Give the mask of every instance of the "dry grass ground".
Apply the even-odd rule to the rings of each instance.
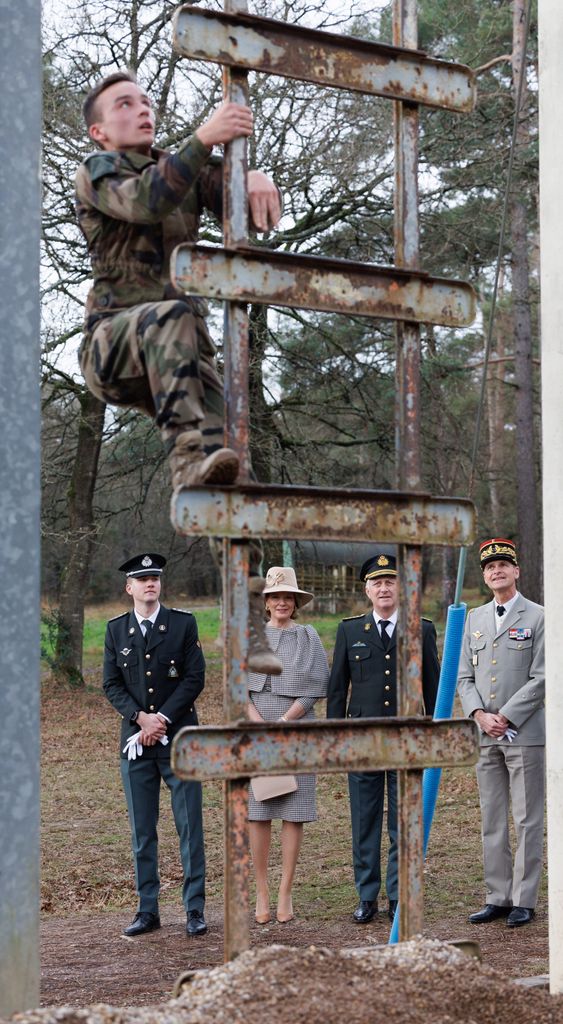
[[[163,930],[137,940],[121,940],[120,933],[136,907],[129,839],[129,829],[119,774],[117,716],[102,694],[100,669],[90,669],[86,691],[60,691],[48,678],[44,680],[42,706],[42,815],[43,849],[42,891],[44,979],[43,1004],[103,1001],[115,1003],[154,1002],[168,992],[179,969],[217,964],[222,959],[222,793],[220,784],[205,785],[205,819],[210,930],[204,940],[185,940],[180,894],[181,878],[176,836],[168,799],[163,792],[160,829]],[[467,937],[481,941],[486,961],[511,977],[548,971],[544,881],[536,923],[524,929],[510,930],[500,921],[479,930],[467,924],[467,915],[483,903],[478,797],[473,770],[445,770],[425,871],[425,935],[442,938]],[[284,942],[304,947],[312,942],[332,948],[387,941],[389,923],[382,913],[370,927],[358,928],[349,919],[356,901],[351,869],[350,826],[345,776],[321,776],[318,781],[319,820],[307,826],[294,897],[298,917],[290,926],[253,927],[253,944]],[[208,666],[207,686],[198,704],[202,724],[222,721],[221,667],[219,654],[208,636],[204,644]],[[279,872],[278,843],[274,847],[273,873]],[[108,616],[123,609],[107,609]]]

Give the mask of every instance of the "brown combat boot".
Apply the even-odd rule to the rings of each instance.
[[[239,460],[235,452],[227,448],[221,448],[206,457],[203,446],[203,438],[200,430],[189,430],[179,434],[169,455],[173,489],[210,484],[233,484],[238,474]]]
[[[262,577],[255,576],[248,579],[249,613],[248,621],[249,627],[248,670],[252,672],[269,675],[280,675],[283,670],[282,663],[269,646],[265,630],[263,592],[265,581]]]

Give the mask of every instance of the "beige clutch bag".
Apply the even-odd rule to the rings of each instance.
[[[252,778],[250,783],[254,798],[258,801],[264,801],[296,791],[298,787],[295,775],[287,774],[288,775],[270,776],[264,776]]]

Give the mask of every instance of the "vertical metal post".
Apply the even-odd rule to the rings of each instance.
[[[420,439],[420,330],[417,324],[402,322],[396,328],[397,355],[396,368],[396,444],[397,485],[400,490],[418,490],[421,482]],[[415,269],[419,266],[418,163],[418,106],[398,100],[395,105],[395,262],[399,266]],[[421,931],[423,924],[423,890],[422,772],[399,771],[398,775],[399,807],[399,885],[401,901],[400,938],[405,939]],[[421,556],[419,547],[400,546],[398,555],[401,592],[399,616],[398,715],[418,714],[421,698]],[[393,0],[393,45],[416,49],[418,41],[417,22],[417,0]]]
[[[1,681],[3,704],[0,750],[2,781],[0,792],[0,1017],[35,1007],[39,1001],[39,607],[40,408],[39,383],[39,287],[41,88],[40,0],[21,0],[21,4],[0,4],[0,136],[3,152],[11,155],[0,164],[0,308],[0,407],[2,418],[2,444],[0,452],[0,563],[5,584],[0,594],[0,619],[3,633]]]
[[[560,533],[560,508],[563,491],[563,420],[561,414],[563,403],[563,298],[560,269],[563,262],[563,193],[560,180],[560,169],[563,158],[563,137],[557,126],[555,116],[563,90],[563,10],[559,0],[539,0],[539,57],[540,193],[541,266],[542,418],[543,442],[543,507],[545,594],[547,827],[548,844],[549,966],[550,990],[553,995],[563,993],[563,817],[561,810],[563,787],[563,666],[560,655],[560,611],[563,600],[563,548],[552,540]]]
[[[250,946],[248,894],[250,866],[247,816],[248,806],[248,779],[224,782],[224,853],[225,925],[224,948],[225,960],[233,959]],[[226,722],[245,718],[247,700],[248,544],[224,540],[223,589],[225,609],[224,707]],[[225,410],[227,442],[239,455],[241,480],[249,479],[249,422],[248,389],[249,351],[248,316],[246,306],[230,302],[225,304],[224,326]],[[248,241],[247,164],[247,144],[243,137],[225,146],[223,201],[223,233],[225,246],[236,248]],[[223,71],[224,99],[248,105],[248,73],[225,67]],[[225,12],[247,11],[246,0],[225,0]]]

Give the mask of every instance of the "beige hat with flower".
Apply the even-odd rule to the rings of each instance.
[[[300,608],[309,603],[315,597],[312,593],[304,591],[298,588],[295,572],[292,567],[284,567],[274,566],[269,569],[266,576],[266,586],[263,592],[263,596],[276,593],[284,592],[291,593],[295,598],[296,607]]]

